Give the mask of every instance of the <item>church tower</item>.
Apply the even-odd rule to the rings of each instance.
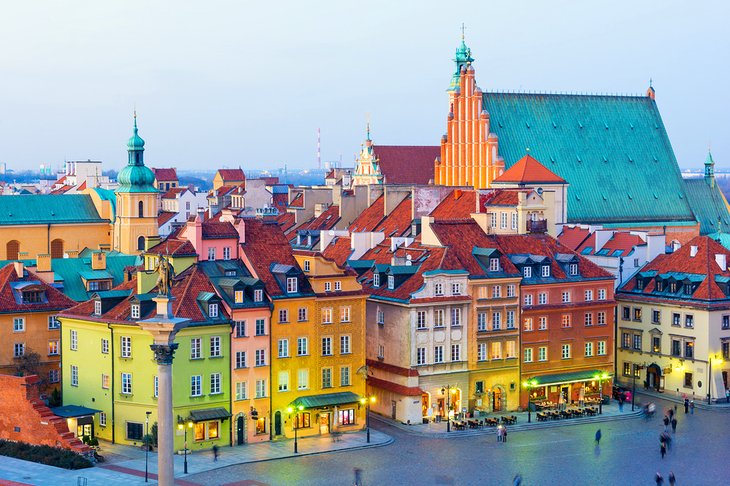
[[[478,189],[490,187],[492,181],[504,172],[504,161],[498,154],[498,142],[496,134],[490,132],[489,114],[483,109],[481,90],[476,84],[471,50],[466,46],[462,29],[462,40],[455,57],[456,68],[448,90],[450,107],[447,120],[447,131],[441,141],[441,153],[435,164],[435,184],[455,186],[472,186]]]
[[[383,176],[380,170],[379,161],[374,152],[373,145],[370,135],[370,127],[368,122],[366,138],[356,162],[355,172],[353,176],[353,186],[360,185],[383,184]]]
[[[157,204],[157,190],[154,186],[155,176],[151,169],[145,166],[143,158],[145,141],[138,135],[136,111],[134,117],[133,135],[128,139],[128,165],[121,170],[118,175],[119,186],[116,190],[116,215],[114,226],[113,249],[126,254],[133,254],[145,249],[145,243],[148,237],[158,237]]]

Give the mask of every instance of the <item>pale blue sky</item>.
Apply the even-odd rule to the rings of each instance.
[[[730,93],[727,88],[730,45],[728,30],[730,2],[517,1],[445,2],[423,1],[312,1],[272,2],[220,1],[7,1],[0,16],[0,159],[16,170],[71,159],[102,159],[106,168],[120,168],[126,161],[125,147],[135,103],[139,114],[140,134],[147,140],[147,164],[185,169],[242,165],[245,169],[277,166],[314,167],[316,163],[316,128],[321,127],[323,159],[351,161],[363,138],[366,113],[370,114],[374,141],[383,144],[438,144],[445,127],[448,83],[453,70],[452,56],[459,41],[461,21],[466,23],[466,40],[473,53],[478,84],[485,90],[565,91],[643,93],[653,77],[658,104],[681,167],[701,167],[710,141],[717,166],[730,168]]]

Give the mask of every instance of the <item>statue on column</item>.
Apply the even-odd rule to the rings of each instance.
[[[174,277],[174,270],[170,264],[168,259],[161,255],[155,270],[158,274],[157,284],[158,290],[158,295],[170,296],[172,281]]]

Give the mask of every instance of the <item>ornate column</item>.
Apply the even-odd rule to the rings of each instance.
[[[158,484],[162,486],[173,485],[174,481],[174,439],[173,434],[174,430],[172,404],[172,364],[175,350],[179,347],[177,343],[169,343],[165,344],[154,344],[150,345],[158,366]]]

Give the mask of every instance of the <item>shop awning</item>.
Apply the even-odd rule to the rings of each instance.
[[[60,417],[67,418],[73,418],[77,417],[90,416],[96,413],[101,412],[101,410],[80,406],[72,405],[60,406],[62,407],[51,408],[51,411],[56,415]]]
[[[360,397],[356,394],[352,392],[341,392],[337,393],[333,393],[299,397],[292,402],[292,406],[297,407],[302,406],[307,409],[314,408],[355,403],[359,401]]]
[[[226,409],[221,407],[215,408],[195,410],[190,411],[190,416],[193,422],[199,422],[211,420],[224,419],[231,417],[231,415]]]
[[[611,374],[600,370],[587,370],[585,371],[579,371],[536,376],[527,380],[529,387],[565,384],[592,380],[599,376],[607,375],[607,379],[611,377]]]

